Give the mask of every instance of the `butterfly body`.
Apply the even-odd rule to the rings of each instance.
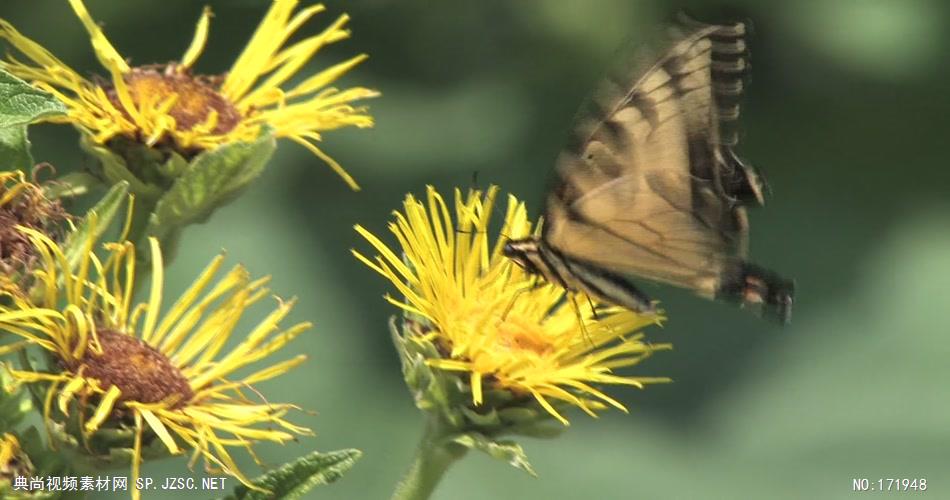
[[[746,204],[762,205],[764,186],[756,170],[742,161],[734,151],[739,104],[746,68],[745,25],[707,25],[688,20],[671,30],[670,42],[664,53],[642,55],[633,73],[609,83],[595,96],[592,114],[578,122],[571,147],[560,154],[557,164],[558,184],[547,197],[544,226],[540,237],[510,241],[504,253],[528,270],[571,291],[581,291],[601,300],[640,311],[652,311],[650,299],[633,285],[629,278],[637,277],[690,289],[703,296],[754,306],[786,323],[790,317],[794,287],[792,282],[746,261],[748,229]]]

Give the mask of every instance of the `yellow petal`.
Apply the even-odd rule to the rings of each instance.
[[[85,6],[82,0],[69,0],[70,5],[84,26],[90,37],[97,57],[100,62],[103,66],[111,71],[122,73],[127,73],[130,69],[125,61],[109,41],[98,25],[92,18]]]
[[[204,49],[208,36],[210,21],[212,14],[210,7],[206,6],[204,9],[197,25],[193,39],[183,56],[180,62],[181,68],[191,68]]]

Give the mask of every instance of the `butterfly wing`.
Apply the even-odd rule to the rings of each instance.
[[[608,83],[595,97],[594,114],[578,123],[573,147],[563,152],[558,161],[559,184],[548,197],[543,241],[567,257],[618,273],[637,276],[694,290],[701,295],[763,304],[786,320],[791,304],[791,283],[745,261],[748,226],[744,203],[762,203],[762,185],[756,172],[733,153],[738,106],[746,66],[745,25],[706,25],[687,20],[672,30],[670,44],[661,55],[641,54],[633,73],[621,80]]]

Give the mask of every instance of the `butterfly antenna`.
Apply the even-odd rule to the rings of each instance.
[[[492,206],[491,217],[496,219],[505,216],[505,212],[502,211],[502,204],[497,203]],[[506,240],[514,239],[507,234],[507,224],[505,224],[500,231],[500,236]],[[462,230],[456,228],[455,231],[458,234],[472,234],[483,233],[486,231]],[[473,183],[477,182],[477,176],[478,172],[477,171],[473,173]]]

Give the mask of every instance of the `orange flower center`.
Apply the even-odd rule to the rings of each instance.
[[[194,395],[189,383],[180,370],[164,355],[139,339],[132,336],[109,330],[98,330],[98,337],[102,350],[100,355],[89,350],[73,369],[77,370],[82,369],[85,376],[98,380],[105,390],[115,385],[121,392],[120,401],[133,401],[143,403],[155,403],[172,399],[175,409],[189,402]]]
[[[498,325],[499,335],[499,344],[506,346],[512,350],[525,351],[529,351],[541,356],[549,353],[553,351],[554,347],[549,340],[545,336],[542,328],[540,328],[536,321],[532,323],[526,319],[513,314],[503,322]]]
[[[188,131],[199,125],[207,123],[212,112],[217,114],[216,122],[210,132],[216,134],[224,134],[234,129],[242,119],[242,115],[227,98],[218,93],[218,78],[193,75],[177,71],[175,65],[167,65],[162,71],[153,66],[135,68],[124,77],[133,101],[138,108],[159,106],[172,99],[173,103],[166,113],[175,120],[175,130]],[[111,101],[120,109],[124,110],[113,88],[108,93]]]

